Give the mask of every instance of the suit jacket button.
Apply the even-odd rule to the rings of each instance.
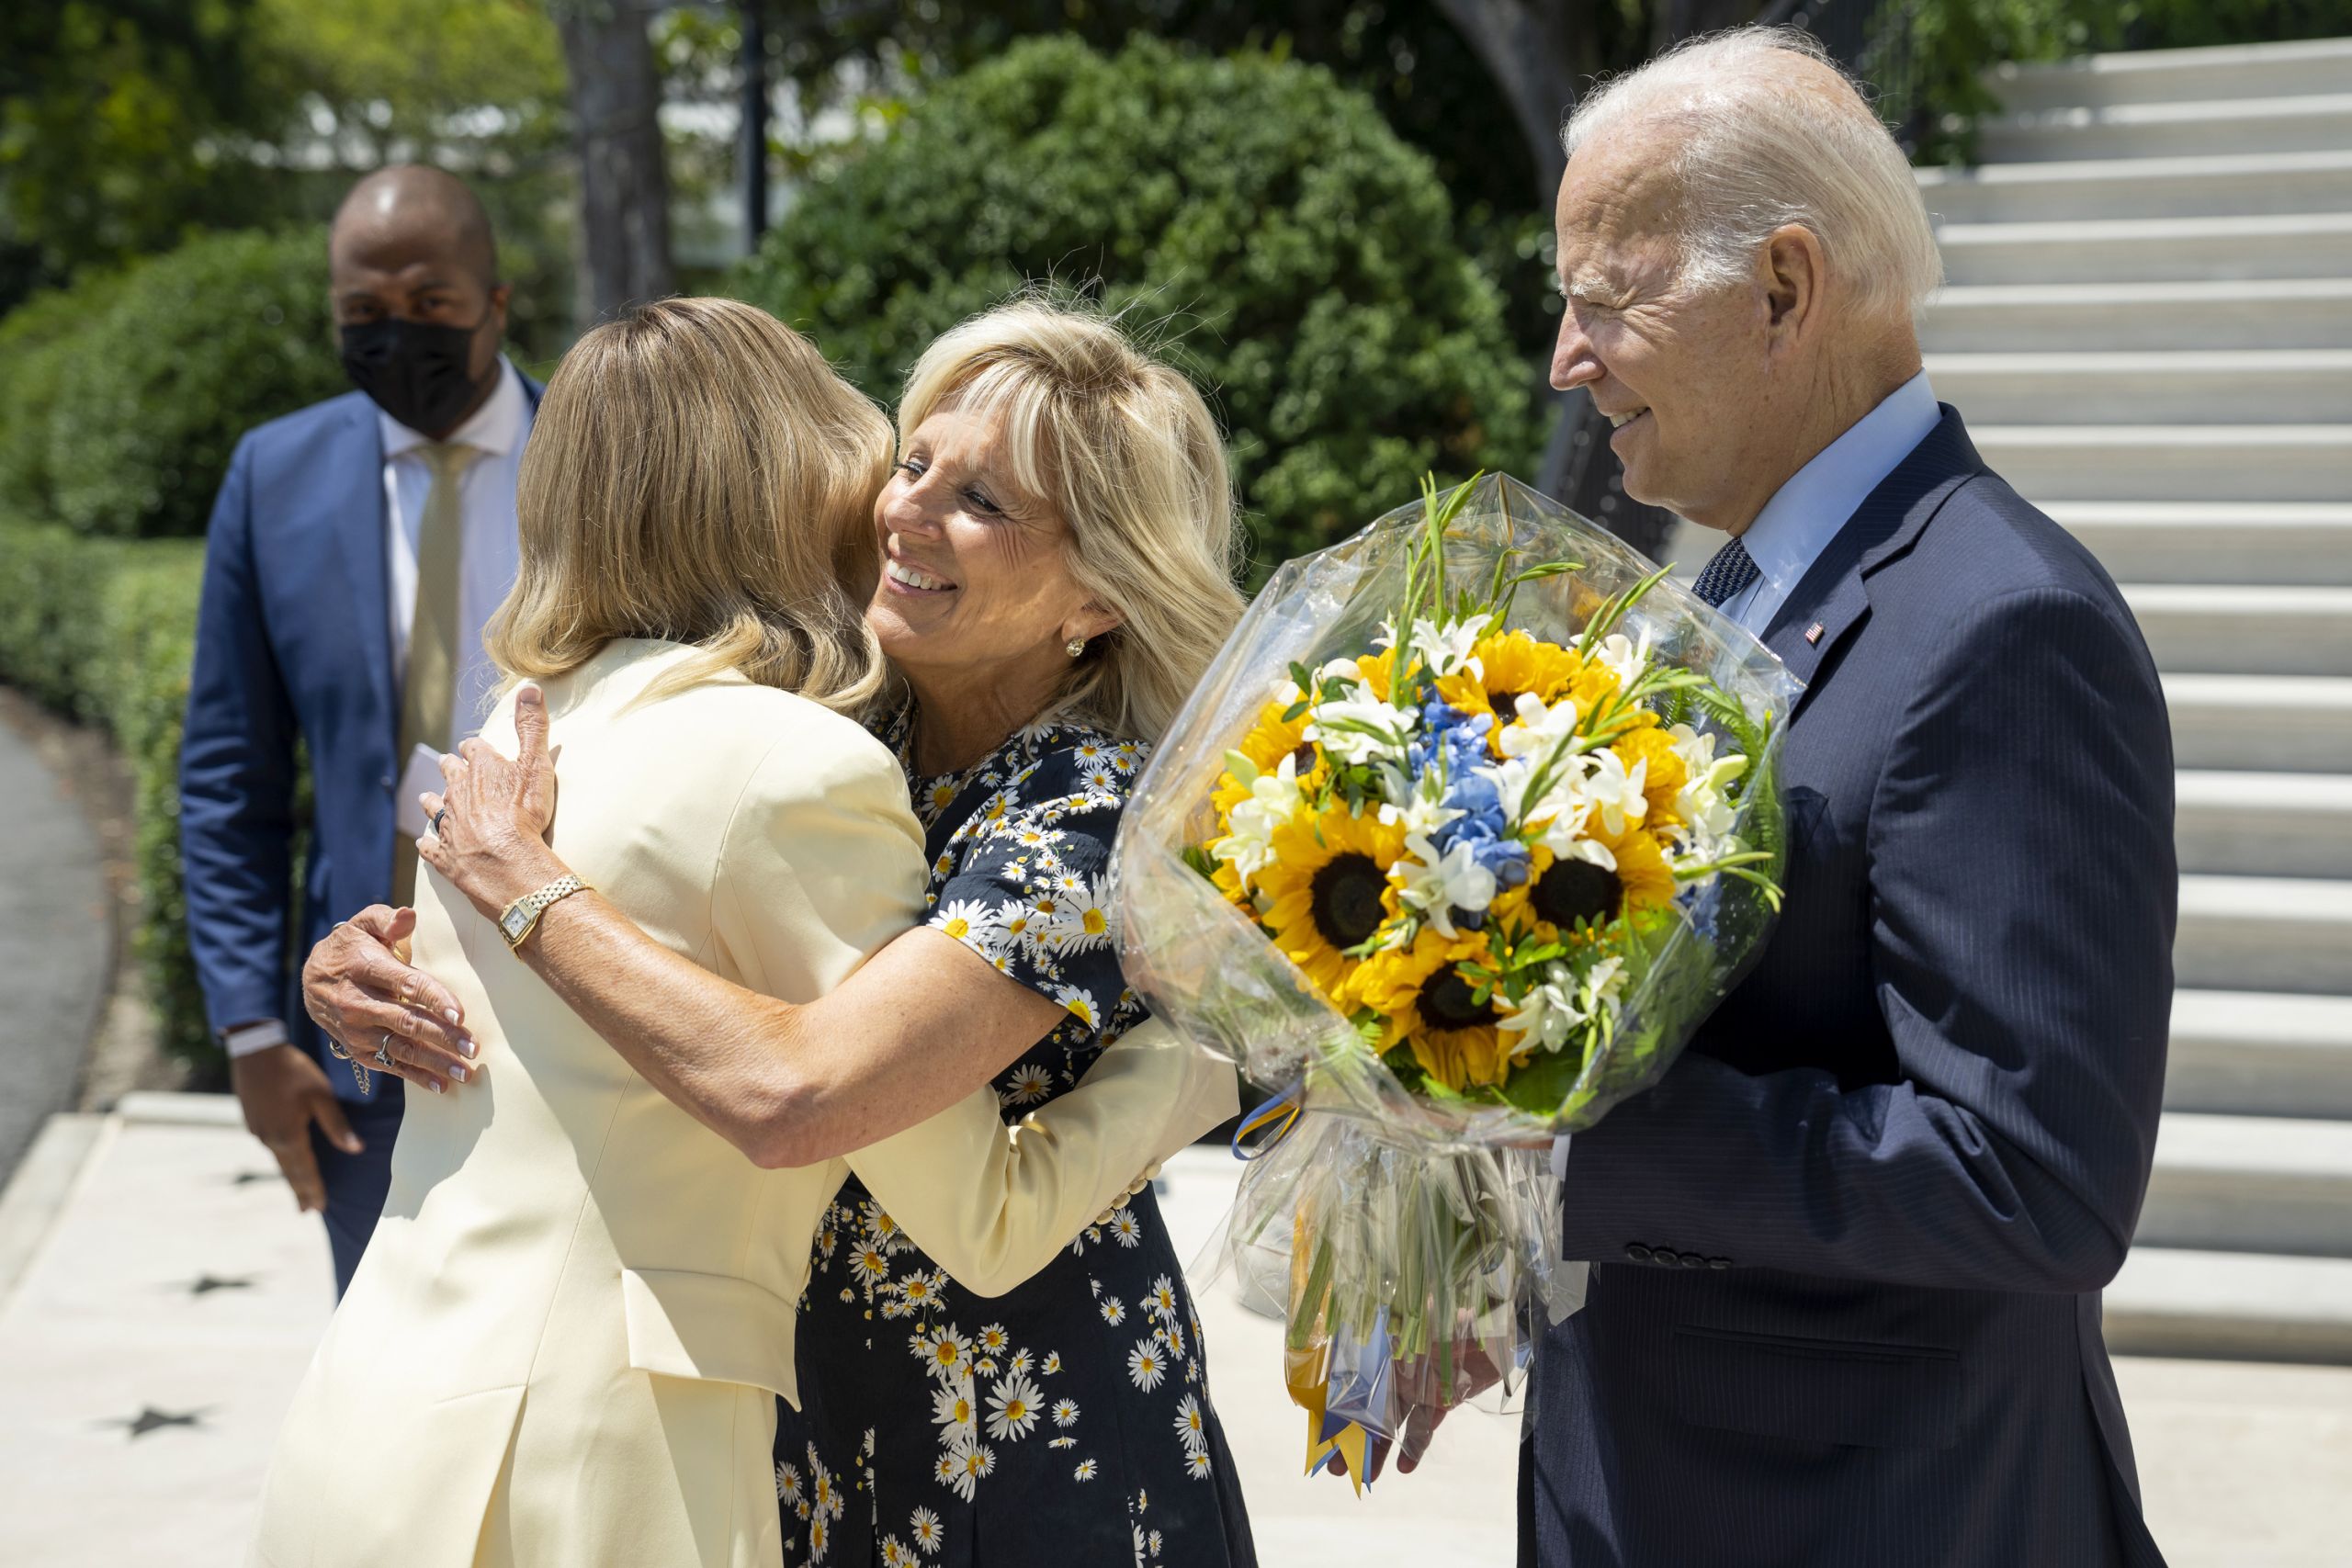
[[[1732,1268],[1732,1260],[1726,1258],[1714,1258],[1706,1260],[1707,1267],[1712,1269],[1724,1270]]]
[[[1679,1262],[1682,1267],[1690,1269],[1701,1269],[1707,1266],[1707,1259],[1702,1255],[1694,1253],[1684,1253],[1679,1255]]]
[[[395,787],[395,781],[390,774],[379,777],[379,786],[387,792],[392,791]]]
[[[1625,1252],[1628,1258],[1636,1263],[1646,1263],[1652,1261],[1653,1254],[1650,1248],[1639,1243],[1627,1244]]]

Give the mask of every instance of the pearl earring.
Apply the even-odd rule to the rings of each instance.
[[[1084,637],[1073,637],[1066,645],[1065,651],[1070,659],[1075,660],[1082,656],[1086,649],[1087,643]]]

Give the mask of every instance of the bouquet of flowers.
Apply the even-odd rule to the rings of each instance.
[[[1488,1386],[1515,1390],[1544,1319],[1566,1308],[1547,1139],[1585,1127],[1658,1077],[1767,932],[1777,906],[1781,825],[1772,765],[1796,683],[1757,641],[1600,529],[1509,479],[1484,477],[1383,518],[1348,541],[1284,566],[1256,602],[1139,781],[1116,852],[1128,974],[1161,1015],[1281,1093],[1258,1119],[1280,1130],[1247,1172],[1227,1235],[1246,1282],[1275,1296],[1287,1322],[1285,1384],[1309,1416],[1309,1468],[1339,1451],[1360,1479],[1370,1450]]]

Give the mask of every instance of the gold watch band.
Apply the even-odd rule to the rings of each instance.
[[[511,951],[517,951],[535,929],[545,910],[555,903],[575,893],[590,890],[589,886],[575,875],[568,874],[513,901],[502,914],[497,924]]]

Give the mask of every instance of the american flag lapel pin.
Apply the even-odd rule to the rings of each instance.
[[[1808,645],[1817,645],[1825,631],[1824,624],[1818,621],[1810,626],[1804,636]]]

